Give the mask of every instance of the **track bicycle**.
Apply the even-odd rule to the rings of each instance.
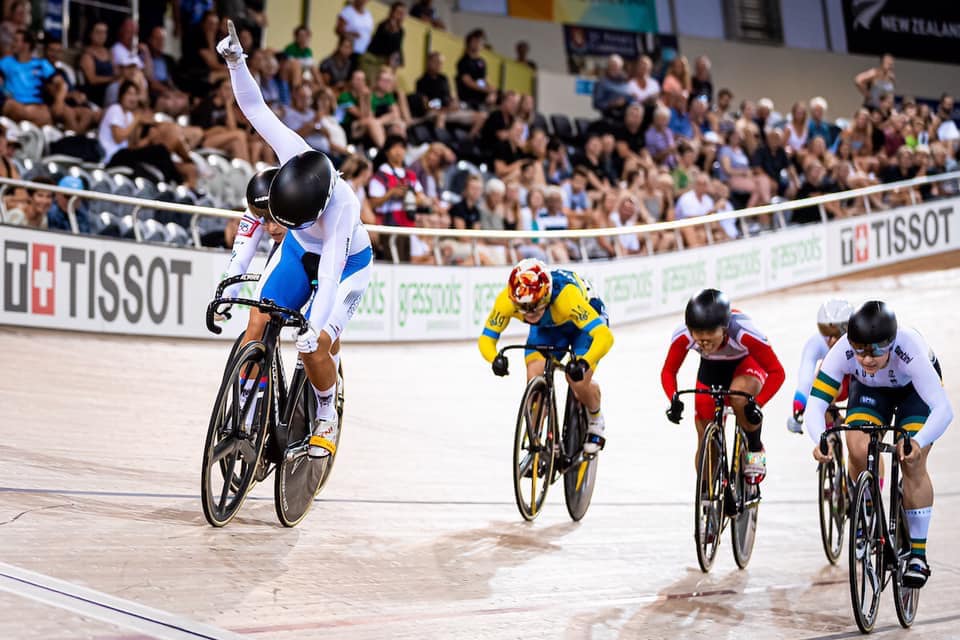
[[[336,450],[327,457],[313,459],[307,455],[311,429],[316,413],[316,401],[299,356],[288,386],[280,348],[281,329],[292,326],[303,332],[309,321],[297,310],[282,307],[267,299],[223,298],[223,290],[230,285],[259,280],[258,274],[244,274],[221,281],[206,314],[207,328],[217,335],[223,330],[214,322],[217,315],[230,316],[223,308],[233,304],[254,307],[270,315],[262,338],[242,345],[243,333],[234,343],[213,408],[205,440],[201,479],[202,506],[205,517],[212,526],[223,527],[234,518],[253,486],[275,472],[274,494],[276,515],[283,526],[292,527],[302,521],[332,471]],[[339,423],[337,446],[342,432],[344,394],[342,367],[339,371],[335,400]]]
[[[833,427],[842,423],[840,415],[841,408],[831,405],[826,412],[827,439],[832,443],[833,456],[829,462],[819,463],[817,468],[818,478],[818,504],[820,529],[822,546],[829,562],[836,565],[841,555],[851,499],[851,485],[845,461],[843,439],[838,432],[833,431]]]
[[[548,345],[510,345],[498,351],[501,358],[508,351],[516,349],[536,350],[545,358],[545,372],[533,378],[527,383],[521,402],[517,420],[513,456],[513,479],[516,503],[523,518],[530,522],[539,515],[550,485],[563,476],[566,507],[571,518],[575,521],[582,520],[589,506],[595,486],[597,468],[597,454],[584,454],[582,449],[586,438],[588,425],[586,409],[575,397],[572,388],[568,388],[562,426],[557,417],[554,375],[565,356],[569,356],[566,368],[568,374],[577,357],[571,347],[560,348]]]
[[[710,395],[715,403],[714,419],[704,427],[697,464],[694,535],[699,566],[703,572],[709,572],[717,553],[722,532],[729,520],[731,526],[733,555],[738,567],[742,569],[746,567],[751,557],[755,539],[760,499],[759,485],[747,483],[743,471],[746,462],[747,442],[743,429],[736,425],[732,456],[728,457],[724,425],[726,416],[733,413],[732,409],[725,406],[725,398],[737,396],[751,401],[752,395],[715,386],[708,389],[692,389],[675,392],[674,400],[685,394]]]
[[[878,615],[880,594],[892,582],[896,614],[901,627],[908,628],[914,622],[919,598],[919,589],[903,585],[903,576],[911,555],[909,528],[902,502],[902,488],[896,442],[900,438],[905,438],[904,453],[909,456],[913,445],[906,430],[898,427],[874,424],[866,421],[854,421],[849,424],[835,427],[821,436],[820,451],[826,454],[831,434],[841,431],[859,431],[869,435],[867,466],[857,479],[850,517],[850,536],[848,547],[850,594],[854,617],[861,632],[868,633],[873,630]],[[879,471],[880,455],[886,453],[891,454],[889,516],[883,503]],[[883,437],[888,432],[894,433],[894,444],[883,443]]]

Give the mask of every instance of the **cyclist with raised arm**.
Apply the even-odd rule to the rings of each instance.
[[[749,316],[737,310],[732,310],[727,296],[717,289],[704,289],[689,299],[685,309],[685,323],[675,331],[661,373],[662,386],[671,403],[666,413],[669,420],[677,424],[681,422],[684,404],[674,396],[677,390],[677,374],[689,350],[697,351],[701,357],[697,378],[697,388],[707,389],[714,386],[747,393],[754,399],[731,397],[726,400],[735,412],[738,424],[743,428],[747,441],[747,451],[744,468],[744,479],[751,484],[759,484],[766,476],[766,459],[761,437],[763,416],[761,409],[779,389],[785,378],[784,369],[766,338],[754,325]],[[705,427],[714,417],[714,400],[707,395],[698,395],[695,402],[695,422],[698,434],[696,464]]]
[[[818,311],[817,318],[818,333],[811,336],[805,344],[802,352],[796,390],[794,395],[792,416],[787,420],[787,427],[790,432],[799,434],[803,432],[802,421],[808,395],[820,363],[833,345],[846,333],[848,320],[854,310],[847,300],[831,299],[821,305]],[[846,398],[846,384],[838,395],[837,402]],[[855,436],[862,434],[851,433]]]
[[[296,344],[317,399],[318,408],[308,453],[314,457],[324,457],[335,451],[338,425],[334,399],[337,382],[341,333],[357,308],[370,279],[372,252],[368,235],[360,220],[360,203],[349,184],[339,180],[339,175],[326,155],[311,148],[300,135],[285,126],[266,104],[257,83],[246,66],[245,57],[232,21],[228,21],[228,35],[217,44],[217,51],[225,58],[237,104],[253,127],[270,145],[282,164],[270,184],[267,207],[272,218],[289,229],[274,259],[270,260],[259,282],[258,297],[271,299],[280,306],[300,309],[314,296],[307,313],[310,327],[298,337]],[[305,272],[304,258],[307,253],[319,256],[312,278]]]
[[[923,337],[913,329],[899,327],[895,314],[883,301],[868,301],[850,316],[847,333],[828,352],[813,383],[804,416],[810,438],[815,442],[814,457],[821,462],[829,461],[833,451],[823,454],[819,448],[820,437],[825,430],[825,412],[838,393],[844,376],[850,376],[847,422],[865,421],[877,424],[894,424],[909,433],[913,446],[909,455],[904,455],[904,442],[898,442],[897,451],[903,473],[902,479],[903,501],[911,539],[911,556],[903,577],[904,585],[911,588],[922,588],[930,574],[926,553],[926,541],[932,512],[933,488],[926,464],[932,443],[941,436],[953,418],[952,408],[942,384],[939,363]],[[849,450],[850,468],[865,469],[866,446],[861,450]]]
[[[589,455],[597,453],[605,444],[605,427],[601,409],[601,390],[594,377],[596,366],[613,345],[613,339],[603,302],[592,295],[586,282],[573,272],[560,269],[549,270],[544,263],[536,259],[529,258],[520,261],[509,274],[507,287],[497,296],[478,343],[481,354],[492,366],[494,373],[499,376],[508,375],[508,362],[505,356],[498,355],[497,342],[512,318],[531,325],[527,341],[531,345],[548,345],[562,349],[572,346],[578,358],[567,366],[567,381],[579,402],[585,406],[588,416],[587,438],[582,451]],[[543,374],[545,367],[544,356],[536,350],[526,349],[527,380]]]

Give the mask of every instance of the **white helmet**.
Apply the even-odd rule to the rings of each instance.
[[[844,300],[835,299],[831,299],[822,304],[818,311],[817,318],[818,329],[824,337],[839,337],[843,335],[847,332],[848,321],[854,310],[850,303]]]

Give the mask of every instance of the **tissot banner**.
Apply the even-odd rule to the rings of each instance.
[[[888,53],[901,57],[953,63],[960,63],[960,2],[953,1],[881,0],[843,0],[844,18],[848,52],[880,55]]]

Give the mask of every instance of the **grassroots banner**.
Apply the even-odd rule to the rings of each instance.
[[[960,198],[932,201],[881,213],[835,221],[827,223],[829,243],[828,256],[828,267],[831,274],[854,271],[960,248],[960,237],[955,214],[960,203]]]
[[[508,0],[509,16],[514,17],[600,27],[611,27],[639,32],[657,32],[656,0]]]
[[[843,0],[844,19],[848,52],[880,55],[886,53],[902,57],[960,64],[960,2],[918,2],[914,0]]]
[[[595,75],[603,72],[608,55],[618,54],[627,62],[634,61],[642,55],[649,55],[656,64],[668,50],[673,57],[678,50],[677,39],[675,35],[588,27],[571,24],[564,24],[564,38],[568,64],[568,72],[581,75]]]

